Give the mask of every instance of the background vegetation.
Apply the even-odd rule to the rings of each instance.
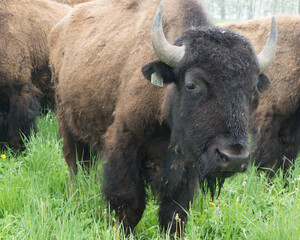
[[[57,135],[58,127],[54,116],[51,112],[38,120],[39,132],[26,141],[26,150],[18,156],[10,151],[1,151],[0,166],[0,239],[122,239],[121,225],[115,218],[113,213],[109,213],[109,207],[101,194],[101,164],[88,175],[81,170],[75,187],[70,188],[68,182],[68,171],[61,152],[62,142]],[[240,174],[227,180],[219,198],[212,203],[208,197],[197,194],[189,212],[189,221],[186,227],[185,239],[282,239],[299,240],[300,232],[300,196],[299,192],[300,184],[300,162],[298,157],[295,168],[284,181],[279,171],[271,185],[263,173],[258,173],[254,167],[250,167],[249,171],[245,174]],[[155,199],[148,190],[149,195],[147,207],[142,219],[137,227],[134,237],[131,235],[130,239],[169,239],[167,235],[160,233],[157,214],[158,206]],[[284,188],[285,181],[289,185]]]
[[[250,19],[262,16],[268,16],[276,14],[300,14],[300,0],[204,0],[208,11],[211,17],[215,19],[228,19],[232,20],[245,19]]]

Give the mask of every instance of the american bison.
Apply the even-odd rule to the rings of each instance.
[[[300,149],[300,15],[294,16],[277,16],[278,26],[278,50],[273,64],[266,73],[271,82],[270,88],[259,96],[255,101],[258,106],[251,114],[250,128],[252,136],[251,158],[259,168],[265,170],[271,178],[281,166],[284,173],[297,158],[297,154]],[[263,48],[263,42],[268,33],[270,25],[270,18],[262,18],[264,19],[253,20],[241,23],[225,24],[224,27],[237,31],[246,36],[252,41],[255,51],[258,52]]]
[[[267,45],[257,57],[247,39],[235,32],[217,27],[208,21],[200,2],[195,0],[165,0],[164,25],[162,29],[162,4],[160,4],[153,23],[152,34],[150,35],[152,20],[159,1],[138,1],[103,0],[79,5],[52,29],[49,37],[52,78],[56,86],[56,114],[63,139],[63,153],[70,170],[71,179],[77,172],[76,159],[82,159],[81,164],[85,167],[90,167],[90,147],[96,151],[103,149],[105,156],[103,192],[127,230],[134,228],[141,218],[145,207],[145,185],[149,184],[160,202],[159,217],[160,224],[165,230],[171,222],[175,213],[186,223],[186,210],[193,198],[199,178],[201,183],[207,182],[213,192],[218,178],[222,184],[224,178],[247,169],[249,152],[247,142],[249,104],[253,94],[265,88],[269,80],[262,74],[272,62],[276,47],[276,26],[275,22]],[[176,39],[172,46],[166,39]],[[176,232],[174,223],[170,232]],[[149,81],[162,86],[156,86]]]
[[[71,8],[67,6],[54,2],[39,0],[11,0],[7,1],[1,1],[0,6],[0,106],[0,142],[5,143],[16,150],[22,149],[23,145],[20,133],[28,136],[32,125],[40,110],[40,105],[53,107],[54,101],[53,84],[50,83],[51,79],[50,69],[48,65],[49,61],[49,51],[47,43],[47,36],[50,30]]]

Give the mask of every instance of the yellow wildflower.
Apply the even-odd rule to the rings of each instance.
[[[2,159],[5,159],[6,157],[5,153],[4,155],[3,153],[1,156]]]
[[[216,207],[216,206],[214,202],[210,202],[210,204],[212,207]]]

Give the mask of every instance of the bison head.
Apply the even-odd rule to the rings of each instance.
[[[35,128],[35,119],[40,111],[40,98],[41,94],[39,90],[30,82],[24,85],[1,86],[0,93],[0,147],[4,146],[8,146],[14,150],[18,151],[24,149],[23,139],[22,136],[29,137],[31,128]]]
[[[186,162],[197,169],[200,177],[211,178],[226,178],[237,172],[243,172],[248,168],[249,150],[247,143],[249,110],[253,96],[267,87],[269,80],[262,74],[271,63],[275,55],[277,34],[275,19],[273,22],[270,36],[266,45],[260,54],[256,56],[249,41],[244,37],[232,31],[223,29],[212,25],[189,28],[176,40],[175,45],[170,45],[166,39],[162,30],[162,4],[159,5],[152,29],[152,41],[154,50],[160,61],[151,62],[141,69],[147,80],[162,81],[161,83],[174,83],[168,87],[164,105],[165,117],[171,130],[172,143],[181,153]]]

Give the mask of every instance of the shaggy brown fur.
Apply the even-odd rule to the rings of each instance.
[[[77,173],[77,159],[83,159],[82,164],[89,168],[90,147],[96,150],[105,149],[107,160],[104,169],[104,194],[126,229],[135,227],[142,215],[145,207],[145,181],[149,184],[158,197],[160,203],[159,216],[160,224],[166,229],[176,212],[185,223],[187,219],[186,211],[193,198],[199,178],[206,178],[213,189],[218,177],[223,178],[230,176],[247,168],[247,131],[249,100],[257,84],[261,82],[256,56],[247,40],[234,32],[218,28],[210,24],[198,0],[166,0],[163,14],[164,32],[171,43],[176,38],[176,45],[186,45],[186,54],[176,70],[160,61],[150,62],[157,59],[152,48],[150,34],[152,22],[159,0],[102,0],[82,4],[78,6],[52,29],[49,37],[52,78],[56,85],[57,118],[61,135],[64,139],[63,153],[72,177]],[[224,146],[228,147],[236,160],[236,168],[224,169],[225,157],[221,159],[219,149]],[[150,84],[145,78],[149,79],[153,71],[163,75],[165,86],[161,88]],[[170,231],[175,232],[174,223]]]
[[[300,15],[293,16],[276,16],[278,25],[278,48],[275,59],[272,65],[266,73],[271,82],[270,88],[259,96],[258,101],[258,106],[251,115],[251,129],[253,142],[252,151],[252,158],[261,169],[269,168],[273,168],[273,171],[268,171],[271,177],[282,165],[284,172],[294,162],[300,147]],[[264,40],[268,35],[270,24],[270,17],[246,22],[227,24],[222,25],[222,27],[229,28],[247,36],[252,41],[255,51],[259,52],[262,48],[264,44]]]
[[[47,0],[50,1],[54,1],[60,3],[67,4],[71,6],[73,6],[78,4],[87,2],[92,1],[94,0]]]
[[[27,137],[29,133],[30,127],[39,111],[39,97],[41,105],[53,107],[54,101],[54,92],[52,84],[50,84],[51,77],[48,65],[49,51],[47,43],[47,36],[51,28],[64,16],[68,13],[71,8],[67,6],[54,2],[39,0],[8,0],[0,2],[0,87],[1,91],[0,102],[0,141],[8,143],[12,147],[16,149],[21,149],[22,143],[19,135],[20,130]],[[38,91],[42,91],[42,96]]]
[[[92,147],[99,148],[103,146],[103,135],[111,124],[115,115],[121,115],[124,120],[130,124],[129,128],[135,129],[137,135],[142,135],[147,129],[147,124],[131,118],[130,112],[135,111],[140,114],[146,119],[156,117],[148,120],[162,122],[161,110],[157,109],[156,102],[163,102],[165,88],[159,89],[145,81],[140,69],[145,64],[156,58],[152,48],[150,34],[151,26],[158,2],[137,0],[116,0],[85,3],[80,8],[75,7],[71,15],[65,18],[52,29],[49,41],[51,52],[50,63],[54,82],[58,83],[57,115],[65,146],[72,145],[65,149],[65,156],[66,160],[72,159],[72,163],[67,162],[76,175],[77,167],[73,161],[75,152],[70,150],[74,147],[73,139],[79,139],[84,142],[89,143]],[[167,37],[171,42],[182,33],[184,26],[183,16],[184,12],[178,16],[178,12],[182,9],[182,3],[176,4],[177,0],[165,1],[164,22],[164,31]],[[115,107],[116,103],[121,105],[130,94],[130,102],[126,108],[120,107]],[[108,17],[103,13],[108,13],[112,16],[119,16],[117,26],[114,18]],[[117,28],[124,29],[122,33],[113,30]],[[110,89],[99,94],[98,89]],[[138,89],[148,89],[146,93]],[[117,52],[114,49],[121,45]],[[147,108],[147,114],[142,110]],[[114,45],[107,44],[114,41]],[[83,81],[87,83],[82,87]]]

